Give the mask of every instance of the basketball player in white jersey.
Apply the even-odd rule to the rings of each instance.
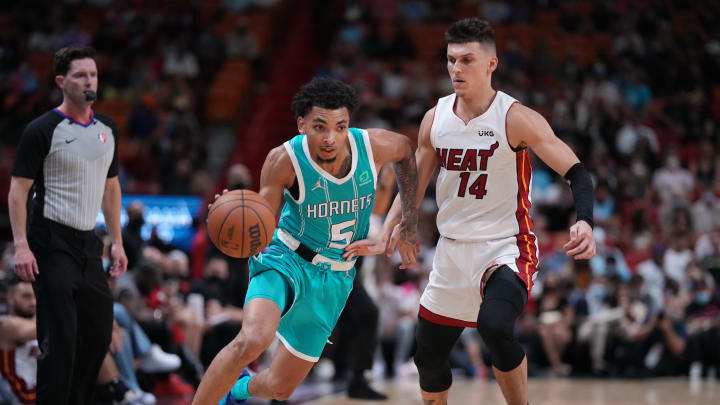
[[[508,405],[525,405],[527,401],[527,364],[524,352],[514,337],[514,323],[523,310],[537,270],[538,252],[532,221],[529,217],[531,170],[528,148],[532,149],[546,164],[569,181],[575,202],[577,221],[570,229],[570,240],[564,247],[568,255],[576,259],[589,259],[595,255],[595,242],[592,235],[593,188],[590,176],[571,149],[557,137],[541,115],[491,86],[492,73],[498,66],[493,31],[486,21],[471,17],[452,24],[446,32],[448,70],[455,93],[439,99],[437,105],[427,112],[421,124],[416,155],[418,170],[418,204],[422,201],[425,190],[436,167],[440,165],[436,194],[438,206],[437,224],[440,235],[429,283],[422,295],[416,336],[417,350],[414,359],[419,371],[421,392],[425,404],[445,405],[452,380],[448,358],[450,351],[464,327],[476,327],[490,350],[496,377]],[[385,221],[382,239],[388,240],[387,253],[393,253],[396,238],[394,228],[400,220],[399,202],[397,198]],[[380,252],[382,241],[358,241],[346,249],[347,257]]]
[[[11,405],[34,404],[36,399],[36,382],[37,358],[40,353],[37,340],[35,323],[36,301],[31,283],[17,278],[12,278],[7,294],[8,315],[0,315],[0,403],[7,403]]]

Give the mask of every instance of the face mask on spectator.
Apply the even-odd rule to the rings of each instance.
[[[695,302],[700,305],[705,305],[710,301],[710,297],[708,293],[709,292],[704,291],[697,293],[697,294],[695,298]]]

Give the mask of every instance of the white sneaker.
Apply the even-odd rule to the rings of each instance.
[[[164,352],[157,344],[153,344],[146,356],[142,358],[139,369],[147,373],[155,373],[170,372],[179,368],[181,364],[181,360],[177,355]]]
[[[157,401],[155,396],[152,393],[140,391],[141,393],[140,399],[140,403],[143,405],[156,405]]]

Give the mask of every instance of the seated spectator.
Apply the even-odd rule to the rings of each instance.
[[[141,249],[145,246],[145,242],[141,234],[142,228],[145,223],[144,216],[144,204],[138,200],[129,204],[126,209],[128,220],[122,231],[122,238],[128,260],[128,269],[132,271],[137,265],[141,255]]]
[[[216,354],[228,343],[232,340],[239,331],[243,317],[243,312],[241,308],[232,305],[232,286],[230,282],[229,266],[227,260],[222,257],[211,257],[206,264],[203,278],[193,282],[191,289],[191,295],[202,304],[202,314],[204,320],[202,332],[202,343],[199,349],[201,361],[208,366]]]
[[[259,47],[257,39],[253,33],[248,27],[249,23],[246,19],[239,19],[236,23],[234,29],[230,32],[226,38],[226,53],[229,58],[234,58],[252,61],[256,60],[259,56]]]
[[[11,405],[21,405],[35,402],[35,395],[37,363],[37,358],[40,354],[37,340],[35,316],[36,306],[35,296],[31,283],[12,277],[9,283],[6,300],[8,310],[7,315],[0,315],[0,358],[13,358],[10,363],[15,368],[0,372],[0,403],[7,403]]]
[[[176,355],[164,352],[159,345],[151,343],[144,331],[121,304],[114,303],[114,312],[115,322],[113,334],[120,334],[123,343],[111,351],[121,379],[130,390],[139,391],[140,387],[136,374],[136,369],[146,373],[167,373],[177,370],[181,365],[181,359]]]
[[[560,284],[560,279],[556,276],[550,275],[544,278],[543,291],[538,303],[538,332],[553,372],[557,376],[567,376],[570,372],[570,366],[562,362],[562,356],[565,348],[572,338],[573,309],[568,303],[565,291]]]
[[[694,180],[691,174],[687,169],[683,168],[679,157],[677,151],[671,149],[667,154],[665,160],[665,164],[658,170],[654,174],[652,181],[653,187],[658,191],[665,202],[669,202],[676,197],[684,200],[692,192],[694,185]]]

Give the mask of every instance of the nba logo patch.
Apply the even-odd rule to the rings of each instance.
[[[103,132],[97,134],[98,139],[104,144],[107,142],[107,134]]]

